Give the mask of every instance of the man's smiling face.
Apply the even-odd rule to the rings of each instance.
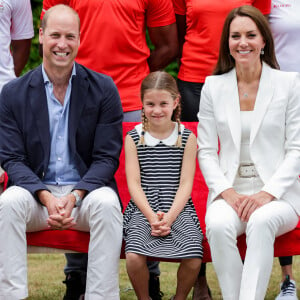
[[[40,29],[39,38],[40,42],[43,46],[43,63],[46,70],[62,69],[61,68],[68,70],[72,68],[74,60],[77,54],[80,41],[80,36],[78,19],[76,17],[70,10],[66,9],[62,9],[57,14],[54,10],[48,17],[46,26],[44,29]]]

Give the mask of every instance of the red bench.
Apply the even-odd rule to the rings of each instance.
[[[67,251],[88,252],[89,234],[90,233],[71,230],[61,231],[50,231],[44,231],[31,233],[27,233],[27,244],[30,246],[47,247],[50,251],[50,248],[61,249]],[[277,238],[275,244],[275,256],[281,256],[300,255],[300,223],[299,221],[297,228],[291,232]],[[208,190],[198,166],[197,165],[192,196],[195,206],[203,231],[205,232],[205,226],[204,219],[206,208],[206,201]],[[122,149],[120,160],[120,166],[116,174],[116,178],[118,185],[121,198],[125,208],[130,198],[127,188],[124,165],[124,153]],[[245,237],[244,235],[238,238],[238,242],[239,248],[242,256],[244,256],[246,247]],[[211,261],[210,250],[206,238],[204,240],[204,261]],[[136,123],[123,123],[123,131],[124,135],[131,129],[133,128]],[[197,123],[184,123],[186,127],[190,129],[196,134]],[[122,251],[121,257],[124,258],[124,251]]]

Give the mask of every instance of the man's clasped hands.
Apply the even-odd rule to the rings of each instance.
[[[49,217],[47,221],[49,228],[57,230],[63,230],[68,229],[75,225],[74,218],[70,216],[74,207],[76,199],[75,199],[74,195],[70,194],[60,197],[55,197],[53,194],[46,190],[42,190],[38,192],[38,196],[42,204],[46,207],[48,211]]]

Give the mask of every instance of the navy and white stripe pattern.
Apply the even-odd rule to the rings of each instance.
[[[185,207],[172,225],[171,231],[169,235],[165,237],[155,237],[151,236],[151,228],[149,222],[136,206],[131,199],[124,213],[124,238],[126,242],[125,252],[132,252],[148,256],[172,259],[191,258],[202,258],[203,255],[202,242],[203,237],[199,221],[192,201],[190,198]],[[165,144],[161,141],[154,146],[144,145],[139,145],[140,136],[135,128],[128,133],[133,139],[137,147],[138,158],[140,164],[141,184],[150,205],[154,212],[161,211],[168,212],[172,204],[179,186],[182,160],[185,146],[191,131],[184,128],[182,134],[182,148]]]

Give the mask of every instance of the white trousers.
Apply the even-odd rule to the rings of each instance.
[[[295,228],[298,222],[299,217],[293,208],[287,202],[280,200],[274,200],[256,210],[250,217],[248,222],[242,222],[233,208],[224,199],[220,199],[214,201],[208,208],[206,216],[206,233],[210,246],[213,264],[218,278],[224,300],[263,300],[265,296],[272,269],[274,252],[274,243],[275,237],[279,236]],[[246,232],[247,249],[244,264],[243,263],[237,247],[237,237]]]
[[[80,208],[74,208],[72,214],[76,223],[75,229],[90,232],[90,237],[88,263],[86,291],[85,300],[119,300],[119,261],[122,239],[122,214],[118,197],[114,191],[108,187],[102,187],[91,192],[84,199]],[[6,190],[0,198],[0,300],[14,300],[28,298],[27,277],[27,255],[26,232],[33,232],[48,229],[46,221],[48,217],[48,213],[46,208],[37,202],[29,192],[21,187],[13,186]],[[58,197],[68,194],[71,190],[73,186],[48,186],[53,194]]]

